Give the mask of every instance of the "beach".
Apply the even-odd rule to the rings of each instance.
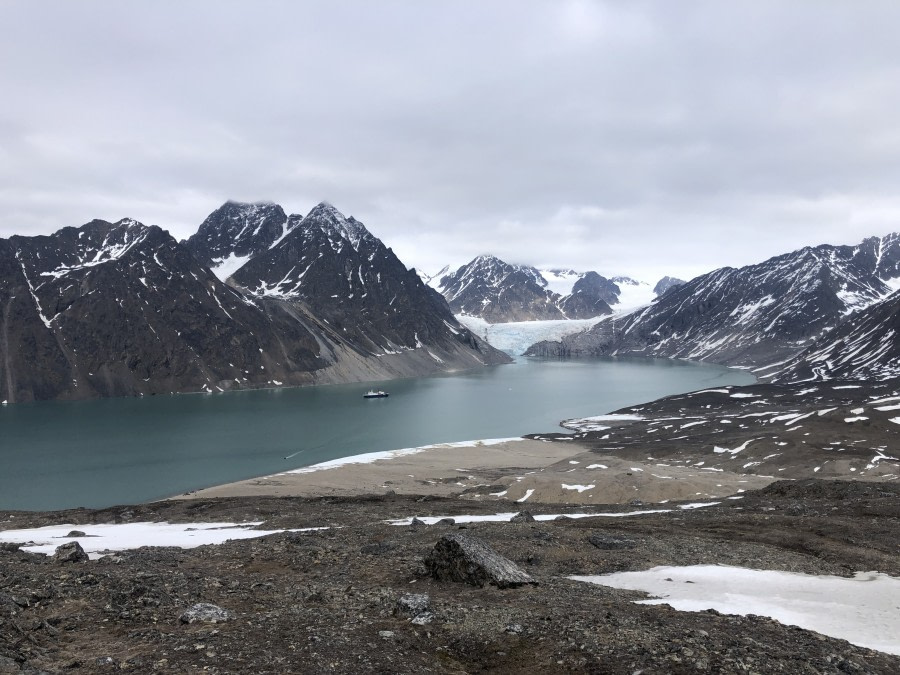
[[[380,495],[391,493],[403,495],[426,495],[524,504],[528,502],[586,504],[610,504],[634,502],[661,503],[677,500],[724,498],[767,485],[773,478],[722,471],[711,473],[694,467],[664,466],[648,461],[626,460],[593,451],[573,440],[539,440],[527,438],[505,438],[442,444],[348,457],[312,466],[193,491],[173,498],[186,499],[221,497],[301,496],[306,497]]]

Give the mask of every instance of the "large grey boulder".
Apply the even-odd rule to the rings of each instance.
[[[528,522],[535,522],[536,519],[534,517],[529,511],[523,510],[513,516],[510,520],[511,523]]]
[[[507,588],[536,583],[529,575],[510,560],[498,554],[482,541],[464,533],[456,533],[443,536],[425,558],[424,563],[430,574],[435,580],[462,582],[481,587],[487,583],[502,588]]]
[[[64,562],[82,562],[90,560],[88,555],[77,541],[71,541],[57,547],[53,556],[57,560]]]

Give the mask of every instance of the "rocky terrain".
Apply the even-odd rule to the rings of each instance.
[[[900,466],[889,450],[897,445],[900,382],[853,383],[725,388],[672,397],[598,418],[569,421],[578,438],[553,442],[572,447],[572,456],[602,464],[607,456],[658,467],[655,472],[688,467],[715,477],[728,470],[774,481],[760,489],[747,489],[715,502],[650,504],[649,477],[621,471],[620,480],[635,480],[634,499],[606,505],[601,492],[590,501],[540,503],[537,491],[526,505],[464,485],[451,497],[384,492],[346,497],[255,497],[182,500],[102,509],[46,513],[0,512],[2,529],[66,524],[72,531],[59,542],[91,542],[84,530],[100,523],[254,522],[263,530],[298,530],[188,549],[143,547],[88,560],[70,543],[56,557],[24,552],[17,543],[0,545],[0,672],[349,672],[822,673],[892,673],[900,671],[900,658],[757,616],[724,615],[714,611],[678,612],[664,605],[634,605],[644,594],[577,582],[568,577],[700,563],[845,576],[864,569],[900,576]],[[530,512],[510,522],[472,522],[466,517],[524,510]],[[603,476],[605,470],[578,460],[572,470]]]
[[[887,297],[897,286],[900,275],[900,236],[894,234],[881,238],[871,237],[855,247],[825,245],[809,247],[740,269],[722,268],[670,289],[649,306],[626,317],[614,317],[601,321],[589,330],[556,342],[537,343],[528,351],[530,355],[563,356],[637,355],[698,360],[755,368],[762,375],[802,352],[851,314]]]
[[[588,518],[527,522],[394,526],[385,521],[412,515],[493,512],[495,504],[384,495],[351,499],[263,498],[161,503],[91,512],[0,514],[22,526],[52,522],[95,523],[137,520],[264,520],[263,528],[330,527],[192,549],[140,548],[89,561],[71,562],[3,547],[0,558],[0,672],[422,672],[769,673],[891,673],[900,670],[900,659],[760,617],[678,612],[667,607],[632,604],[643,594],[574,582],[568,576],[647,568],[661,564],[716,563],[819,574],[844,574],[869,568],[900,575],[897,552],[900,486],[832,481],[781,482],[716,507],[621,518]],[[470,535],[510,561],[536,583],[503,589],[433,578],[424,563],[443,536],[455,533]],[[567,507],[532,505],[532,513],[565,514]],[[200,602],[219,608],[185,614]]]
[[[244,205],[228,203],[209,217],[188,243],[178,242],[162,229],[126,219],[115,223],[96,221],[47,236],[0,239],[0,402],[121,396],[190,391],[209,391],[379,379],[417,375],[509,361],[506,356],[482,342],[456,320],[441,297],[430,289],[359,222],[322,203],[306,217],[288,216],[277,205]],[[237,275],[242,284],[226,284],[219,276]]]

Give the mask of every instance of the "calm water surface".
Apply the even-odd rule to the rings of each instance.
[[[364,400],[369,383],[206,395],[182,395],[72,402],[48,402],[0,406],[0,508],[31,510],[106,506],[147,501],[203,487],[287,470],[349,455],[436,443],[557,431],[561,419],[603,413],[667,395],[727,384],[749,384],[754,377],[744,372],[711,365],[660,360],[620,359],[553,361],[519,357],[516,363],[453,375],[398,380],[379,384],[391,393],[388,399]]]

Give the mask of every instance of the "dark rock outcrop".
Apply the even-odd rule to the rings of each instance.
[[[467,534],[458,533],[443,536],[424,560],[425,565],[432,577],[437,580],[459,582],[481,587],[488,583],[499,588],[509,588],[536,583],[529,575],[511,561],[497,553],[482,541]]]
[[[78,542],[68,542],[57,547],[53,556],[57,560],[63,562],[69,562],[76,563],[89,561],[89,557]]]

